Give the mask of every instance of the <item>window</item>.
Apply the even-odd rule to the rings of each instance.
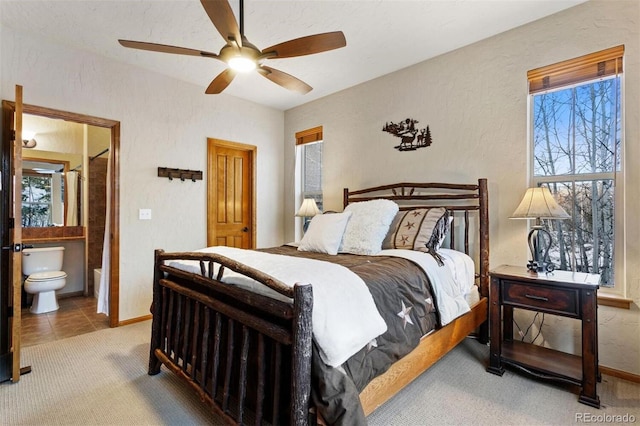
[[[323,210],[322,175],[323,139],[322,126],[296,133],[296,143],[300,167],[300,175],[299,190],[300,196],[298,206],[307,198],[315,199],[318,209]],[[306,216],[303,220],[303,227],[312,219]]]
[[[558,269],[597,273],[601,274],[601,287],[615,287],[616,270],[621,271],[622,256],[615,257],[616,237],[622,235],[622,230],[615,227],[617,211],[622,205],[622,190],[616,190],[616,183],[620,181],[622,150],[622,64],[623,46],[610,49],[528,72],[531,101],[531,144],[532,152],[531,179],[534,186],[547,186],[558,202],[572,218],[567,220],[543,221],[553,240],[549,255],[551,260]]]

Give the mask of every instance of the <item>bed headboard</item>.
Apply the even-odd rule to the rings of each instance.
[[[477,242],[479,265],[479,270],[477,274],[481,295],[488,296],[489,282],[489,236],[488,195],[487,180],[483,178],[476,184],[431,183],[400,183],[381,186],[352,191],[344,187],[343,198],[344,207],[351,203],[379,199],[388,199],[396,202],[402,210],[410,210],[415,208],[434,207],[444,207],[450,211],[453,218],[449,231],[449,247],[470,254],[470,241]],[[470,239],[472,231],[475,238]]]

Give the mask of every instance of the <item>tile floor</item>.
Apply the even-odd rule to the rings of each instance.
[[[58,299],[60,309],[54,312],[42,314],[32,314],[28,307],[22,309],[21,346],[26,347],[95,331],[109,327],[109,318],[105,314],[96,314],[97,298],[80,296]]]

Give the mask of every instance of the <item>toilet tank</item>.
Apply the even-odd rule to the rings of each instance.
[[[24,275],[30,275],[37,272],[52,271],[61,271],[63,262],[64,247],[44,247],[42,248],[30,248],[22,250],[22,271]]]

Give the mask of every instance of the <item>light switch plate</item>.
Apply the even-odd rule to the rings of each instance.
[[[151,209],[139,209],[139,220],[150,220],[152,217],[152,213]]]

